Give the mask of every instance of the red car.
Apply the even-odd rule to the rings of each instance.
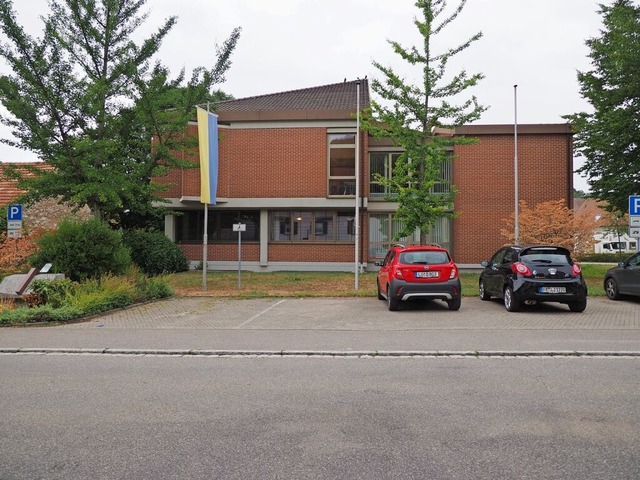
[[[379,299],[387,301],[389,310],[394,311],[398,309],[400,302],[415,299],[436,299],[443,300],[447,303],[450,310],[459,310],[461,303],[461,285],[458,273],[458,269],[446,249],[438,245],[410,246],[394,245],[388,252],[383,262],[375,262],[380,268],[377,275],[377,294]]]

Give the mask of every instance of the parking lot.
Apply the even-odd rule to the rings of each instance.
[[[108,329],[203,329],[226,330],[317,330],[378,331],[448,329],[500,330],[509,329],[546,330],[640,330],[640,302],[633,300],[613,302],[603,297],[590,298],[585,313],[571,313],[566,305],[549,303],[524,308],[522,312],[509,313],[498,300],[482,301],[477,298],[464,298],[460,311],[449,311],[445,303],[438,301],[409,304],[397,312],[388,312],[385,302],[372,298],[305,298],[234,300],[205,297],[174,298],[173,299],[137,306],[98,317],[85,322],[61,327],[68,329],[96,328],[96,324]]]
[[[271,298],[236,300],[205,297],[181,297],[135,306],[68,325],[27,328],[5,328],[0,333],[0,349],[96,349],[100,352],[110,349],[135,352],[146,349],[162,351],[289,352],[329,353],[334,352],[559,352],[635,352],[640,355],[640,300],[612,302],[605,297],[591,297],[585,313],[573,313],[563,304],[542,304],[510,314],[499,301],[481,301],[476,297],[464,298],[460,311],[451,311],[440,301],[412,305],[397,312],[388,312],[386,303],[375,298]]]

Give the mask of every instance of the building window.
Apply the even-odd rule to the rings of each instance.
[[[319,210],[317,211],[275,211],[270,214],[270,241],[277,242],[353,242],[355,237],[353,212],[344,212]]]
[[[400,155],[400,153],[385,152],[371,152],[370,157],[370,199],[383,199],[390,194],[386,186],[381,184],[377,179],[380,176],[386,179],[390,179],[393,171],[393,167]]]
[[[328,135],[328,169],[329,173],[328,182],[328,190],[329,196],[355,196],[355,187],[356,183],[355,170],[355,133],[332,133]]]
[[[407,245],[420,244],[420,236],[418,231],[414,232],[410,237],[406,237],[396,241],[392,240],[397,232],[401,230],[402,226],[401,222],[393,219],[393,213],[387,213],[383,214],[371,214],[369,217],[369,250],[368,254],[370,259],[382,259],[393,244],[400,243]],[[436,223],[430,230],[427,236],[427,242],[439,244],[450,251],[451,245],[451,223],[450,219],[442,217]]]
[[[369,195],[372,200],[383,200],[390,196],[392,197],[396,194],[388,191],[387,187],[378,181],[378,175],[390,180],[393,176],[393,171],[396,163],[401,154],[397,152],[371,152],[369,156],[370,186],[369,191]],[[441,166],[441,182],[436,183],[432,189],[432,193],[450,193],[453,176],[452,163],[451,158],[442,161]]]
[[[237,241],[239,232],[233,232],[233,224],[240,223],[246,224],[246,231],[241,232],[241,241],[259,241],[259,223],[260,213],[256,211],[213,211],[209,210],[208,215],[207,239],[208,243],[225,243]],[[178,213],[175,220],[176,235],[176,243],[203,243],[204,229],[204,210],[191,210]]]

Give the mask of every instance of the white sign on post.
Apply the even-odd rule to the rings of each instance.
[[[246,232],[246,224],[238,223],[233,225],[233,231],[238,233],[238,289],[242,288],[241,287],[241,232]]]
[[[640,238],[640,227],[630,227],[629,232],[629,236],[633,238]]]

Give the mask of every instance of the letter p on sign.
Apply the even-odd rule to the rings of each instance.
[[[632,216],[639,216],[640,214],[640,196],[630,196],[629,199],[629,215]]]
[[[14,220],[22,220],[22,205],[9,205],[7,211],[7,218],[9,221]]]

